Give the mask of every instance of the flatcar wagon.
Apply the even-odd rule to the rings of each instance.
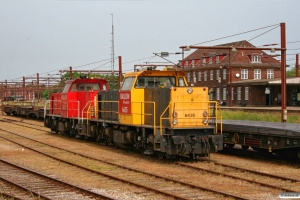
[[[250,121],[244,120],[223,120],[223,135],[224,143],[228,147],[232,147],[236,144],[241,145],[244,150],[246,150],[250,147],[255,150],[259,153],[263,155],[269,156],[274,153],[278,156],[282,158],[295,159],[300,160],[300,125],[291,123],[271,122]]]
[[[20,116],[28,118],[37,119],[43,119],[44,117],[44,113],[48,113],[49,110],[48,109],[44,109],[44,106],[30,105],[33,103],[29,103],[28,105],[20,105],[20,103],[16,104],[12,103],[8,105],[3,105],[3,110],[6,115]]]
[[[52,95],[50,101],[50,113],[45,115],[44,124],[53,131],[74,135],[86,139],[93,138],[105,144],[111,144],[123,148],[138,150],[145,154],[156,154],[161,158],[169,158],[179,156],[189,156],[194,159],[198,156],[201,157],[209,156],[211,152],[219,151],[223,148],[222,128],[218,128],[221,119],[220,108],[218,102],[209,101],[208,87],[189,87],[186,81],[184,72],[179,70],[175,67],[168,67],[158,71],[155,67],[147,67],[138,71],[127,73],[124,78],[123,84],[119,91],[115,90],[106,90],[105,82],[91,82],[98,79],[82,79],[67,83],[63,92]],[[73,90],[76,84],[84,86],[84,93],[80,90]]]

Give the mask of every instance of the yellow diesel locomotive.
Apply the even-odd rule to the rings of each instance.
[[[209,157],[210,153],[223,149],[223,142],[222,129],[219,123],[222,123],[222,118],[218,102],[209,100],[209,92],[207,87],[196,87],[188,86],[184,71],[180,70],[173,66],[164,68],[160,71],[154,66],[147,66],[133,72],[125,74],[122,86],[119,90],[106,90],[98,91],[92,100],[88,101],[85,106],[79,106],[84,109],[78,110],[79,115],[78,118],[73,118],[54,116],[50,113],[45,116],[45,125],[53,130],[74,134],[78,137],[89,138],[94,138],[99,142],[106,144],[111,144],[121,148],[135,149],[140,151],[144,154],[157,154],[159,158],[172,158],[178,156],[188,156],[194,159],[197,157]],[[55,127],[61,127],[56,130]]]

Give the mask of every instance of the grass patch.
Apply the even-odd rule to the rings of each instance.
[[[246,120],[257,121],[276,122],[281,122],[281,113],[277,112],[248,112],[237,110],[236,111],[232,110],[222,110],[222,118],[225,120]],[[300,123],[300,118],[298,113],[293,113],[289,114],[288,112],[287,123]]]

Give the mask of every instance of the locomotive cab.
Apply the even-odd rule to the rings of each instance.
[[[86,118],[88,117],[95,118],[95,112],[91,112],[95,110],[95,98],[97,94],[100,90],[108,90],[107,81],[103,79],[83,78],[72,80],[66,81],[65,85],[61,93],[55,93],[51,94],[49,102],[50,105],[49,116],[45,118],[45,126],[50,128],[56,132],[74,132],[79,129],[78,126],[80,119]],[[51,116],[56,120],[50,120],[49,117]]]

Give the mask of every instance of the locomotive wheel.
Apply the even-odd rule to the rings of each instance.
[[[236,145],[234,144],[226,144],[226,147],[228,148],[232,148]]]
[[[103,140],[99,134],[96,139],[97,144],[98,143],[102,143]]]
[[[163,152],[159,152],[161,151],[157,152],[158,158],[160,159],[164,159],[165,157],[165,153]]]
[[[109,137],[105,137],[104,145],[105,143],[106,147],[110,142],[110,138]]]
[[[63,131],[63,134],[67,136],[70,136],[70,131]]]
[[[242,144],[242,149],[244,150],[248,150],[249,148],[249,146],[243,146]]]
[[[192,153],[191,154],[190,152],[189,157],[194,160],[196,159],[196,155]]]
[[[165,155],[165,159],[172,159],[174,157],[172,156],[171,155],[166,153]]]
[[[75,137],[77,135],[77,131],[75,129],[71,129],[70,134],[71,137]]]

